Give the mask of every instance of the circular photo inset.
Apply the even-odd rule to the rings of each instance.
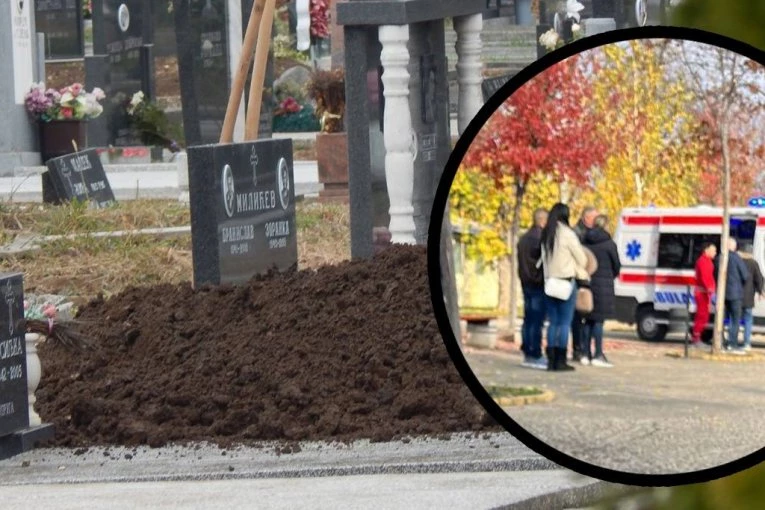
[[[489,99],[458,142],[440,182],[432,214],[429,241],[429,276],[437,320],[452,358],[469,387],[495,419],[529,447],[561,465],[590,476],[631,485],[673,485],[711,480],[756,465],[765,455],[760,405],[765,404],[765,221],[763,178],[765,171],[765,59],[752,47],[702,31],[663,27],[646,27],[604,33],[574,42],[543,57],[516,76]],[[453,240],[455,273],[449,285],[458,291],[460,331],[444,305],[441,242],[442,225]]]
[[[119,6],[117,14],[119,27],[122,32],[127,32],[130,26],[130,14],[129,9],[127,5],[123,3]]]
[[[278,191],[281,205],[284,210],[286,210],[290,204],[291,186],[289,175],[289,168],[286,159],[282,157],[279,161],[277,167],[277,173]]]
[[[235,197],[235,189],[233,173],[230,165],[226,164],[223,168],[221,177],[221,181],[224,207],[227,215],[230,219],[234,215]]]

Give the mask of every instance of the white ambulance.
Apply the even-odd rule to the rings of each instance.
[[[695,274],[694,267],[704,242],[711,241],[717,246],[719,254],[722,231],[722,208],[701,206],[690,208],[644,208],[624,209],[621,214],[614,238],[618,248],[622,269],[615,283],[617,321],[636,325],[640,339],[658,341],[664,339],[669,326],[669,309],[688,307],[692,317],[696,309],[694,296]],[[765,209],[756,207],[730,209],[730,235],[736,239],[740,247],[745,243],[753,244],[753,256],[765,274]],[[755,300],[753,332],[765,333],[765,301]],[[705,333],[706,341],[710,338],[715,313],[712,306],[710,322]],[[762,204],[765,200],[754,200],[749,203]]]

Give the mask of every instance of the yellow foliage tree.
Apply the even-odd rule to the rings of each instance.
[[[508,253],[505,241],[502,236],[502,225],[498,224],[499,212],[507,197],[503,197],[492,178],[478,168],[461,166],[456,174],[450,190],[449,200],[450,204],[450,218],[453,226],[458,227],[457,240],[465,246],[466,256],[486,264],[492,264]]]
[[[657,206],[678,207],[696,204],[696,187],[700,174],[698,158],[701,148],[693,135],[698,122],[691,110],[694,100],[693,94],[683,81],[669,74],[659,54],[659,45],[649,40],[633,40],[625,44],[606,45],[590,53],[594,70],[592,106],[603,113],[605,120],[598,127],[600,137],[607,143],[606,159],[598,171],[594,172],[593,186],[579,195],[577,202],[591,202],[609,216],[615,217],[623,207]]]
[[[533,223],[533,212],[537,209],[541,207],[549,210],[554,204],[560,200],[561,192],[559,183],[552,174],[537,173],[532,176],[529,181],[526,188],[525,195],[520,214],[520,227],[524,230],[530,228]]]

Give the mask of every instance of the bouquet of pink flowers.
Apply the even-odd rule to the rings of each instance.
[[[312,37],[319,38],[325,38],[329,37],[329,0],[310,0],[310,33]]]
[[[87,92],[81,83],[75,83],[60,90],[50,88],[46,90],[43,83],[33,84],[30,90],[25,96],[25,105],[30,116],[36,121],[49,122],[55,120],[86,120],[98,117],[104,111],[100,101],[105,98],[104,91],[97,87],[91,92]]]
[[[84,349],[89,347],[90,343],[87,337],[80,332],[80,328],[75,326],[82,326],[81,322],[74,320],[59,320],[59,310],[57,306],[49,302],[45,302],[40,304],[34,304],[27,300],[24,300],[24,317],[27,332],[40,334],[60,344],[73,349]]]

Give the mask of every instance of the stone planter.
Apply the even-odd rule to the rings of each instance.
[[[344,131],[339,133],[317,133],[315,147],[318,170],[319,182],[323,184],[324,188],[320,193],[320,201],[339,201],[348,203],[349,199],[348,184],[349,180],[347,135]]]
[[[45,162],[50,159],[83,150],[87,147],[87,121],[81,120],[58,120],[60,121],[42,122],[38,122],[39,134],[40,150],[42,161]],[[77,149],[74,148],[73,143],[76,143]]]
[[[498,330],[496,326],[487,321],[482,321],[480,322],[468,322],[467,329],[467,341],[464,343],[469,346],[485,349],[494,349],[496,346],[498,335]]]
[[[36,401],[35,392],[40,382],[42,373],[40,360],[37,351],[37,345],[41,339],[41,335],[34,333],[25,333],[26,353],[26,365],[28,393],[29,417],[29,427],[41,426],[41,421],[40,417],[34,409],[34,405]]]

